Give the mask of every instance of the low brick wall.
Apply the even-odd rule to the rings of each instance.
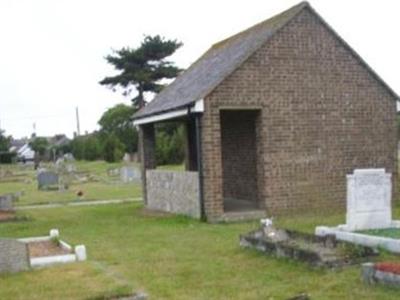
[[[30,268],[28,249],[26,244],[22,242],[16,240],[10,239],[0,239],[0,273],[7,272],[17,272],[27,270]]]
[[[147,203],[147,208],[187,215],[196,218],[200,218],[199,187],[198,176],[198,172],[179,172],[159,170],[147,170],[146,173]]]

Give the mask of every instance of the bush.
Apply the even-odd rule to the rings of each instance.
[[[84,144],[83,155],[85,160],[93,161],[98,159],[102,157],[102,154],[99,139],[95,136],[94,135],[87,138],[86,137]]]
[[[96,133],[90,135],[77,137],[72,141],[70,145],[73,156],[78,160],[88,160],[92,161],[94,160],[101,159],[103,155],[102,156],[102,151],[100,141]]]
[[[16,153],[12,152],[0,152],[0,163],[5,164],[10,164],[16,161]]]
[[[157,126],[156,139],[156,158],[157,164],[161,165],[168,164],[179,164],[183,162],[184,158],[184,129],[181,125],[174,123],[169,123]]]
[[[123,157],[125,152],[125,146],[121,142],[114,134],[109,134],[111,135],[106,136],[103,143],[103,157],[105,161],[110,162],[116,162],[122,160]]]

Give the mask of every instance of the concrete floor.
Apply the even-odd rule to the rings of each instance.
[[[252,201],[235,199],[230,198],[228,199],[224,199],[224,211],[227,212],[235,212],[250,211],[259,210],[259,208],[256,203]]]

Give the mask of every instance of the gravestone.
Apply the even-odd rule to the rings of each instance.
[[[38,184],[38,188],[41,189],[45,189],[52,186],[57,186],[59,182],[59,176],[57,173],[50,171],[41,171],[40,173],[39,171],[37,178]]]
[[[107,172],[108,176],[116,176],[120,175],[120,169],[118,168],[110,168],[112,169],[108,169]]]
[[[390,173],[385,173],[385,169],[356,169],[352,175],[347,175],[347,205],[346,224],[347,230],[351,231],[381,228],[385,228],[390,227],[392,221],[391,202],[391,194],[392,190],[391,175]]]
[[[14,198],[12,194],[8,194],[4,195],[0,195],[0,211],[12,211],[13,209],[13,202]]]
[[[125,166],[120,169],[120,175],[121,181],[125,183],[140,182],[141,178],[141,173],[139,169],[134,167],[131,167]]]
[[[28,250],[28,246],[24,243],[16,240],[10,239],[0,239],[0,273],[7,272],[16,272],[28,270],[30,267],[30,263]]]

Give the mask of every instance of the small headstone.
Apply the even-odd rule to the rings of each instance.
[[[118,168],[111,168],[107,170],[108,177],[109,176],[116,176],[120,174],[120,169]]]
[[[63,158],[67,161],[71,161],[71,162],[75,161],[75,159],[72,153],[67,153],[65,154],[64,154]]]
[[[84,245],[77,245],[75,248],[75,252],[77,260],[78,261],[85,261],[87,259],[86,248]]]
[[[383,228],[390,227],[392,221],[391,202],[391,194],[392,190],[391,175],[390,173],[385,173],[385,169],[356,169],[352,175],[347,175],[347,205],[346,226],[350,231]]]
[[[45,189],[49,187],[58,185],[59,181],[59,176],[57,173],[50,171],[40,171],[37,176],[38,186],[39,189]]]
[[[14,198],[12,194],[8,194],[4,195],[0,195],[0,211],[12,211],[13,209],[13,202]]]
[[[67,165],[66,163],[66,168],[67,172],[72,173],[77,171],[76,166],[74,164],[70,163],[68,163]]]
[[[16,240],[10,239],[0,239],[0,273],[7,272],[16,272],[28,270],[30,268],[29,255],[28,251],[27,244]]]
[[[54,238],[59,238],[59,230],[57,229],[51,229],[49,234],[50,236],[50,238],[56,239]]]
[[[141,178],[141,173],[139,169],[134,167],[131,167],[125,166],[120,169],[120,175],[121,181],[125,183],[140,182]]]

